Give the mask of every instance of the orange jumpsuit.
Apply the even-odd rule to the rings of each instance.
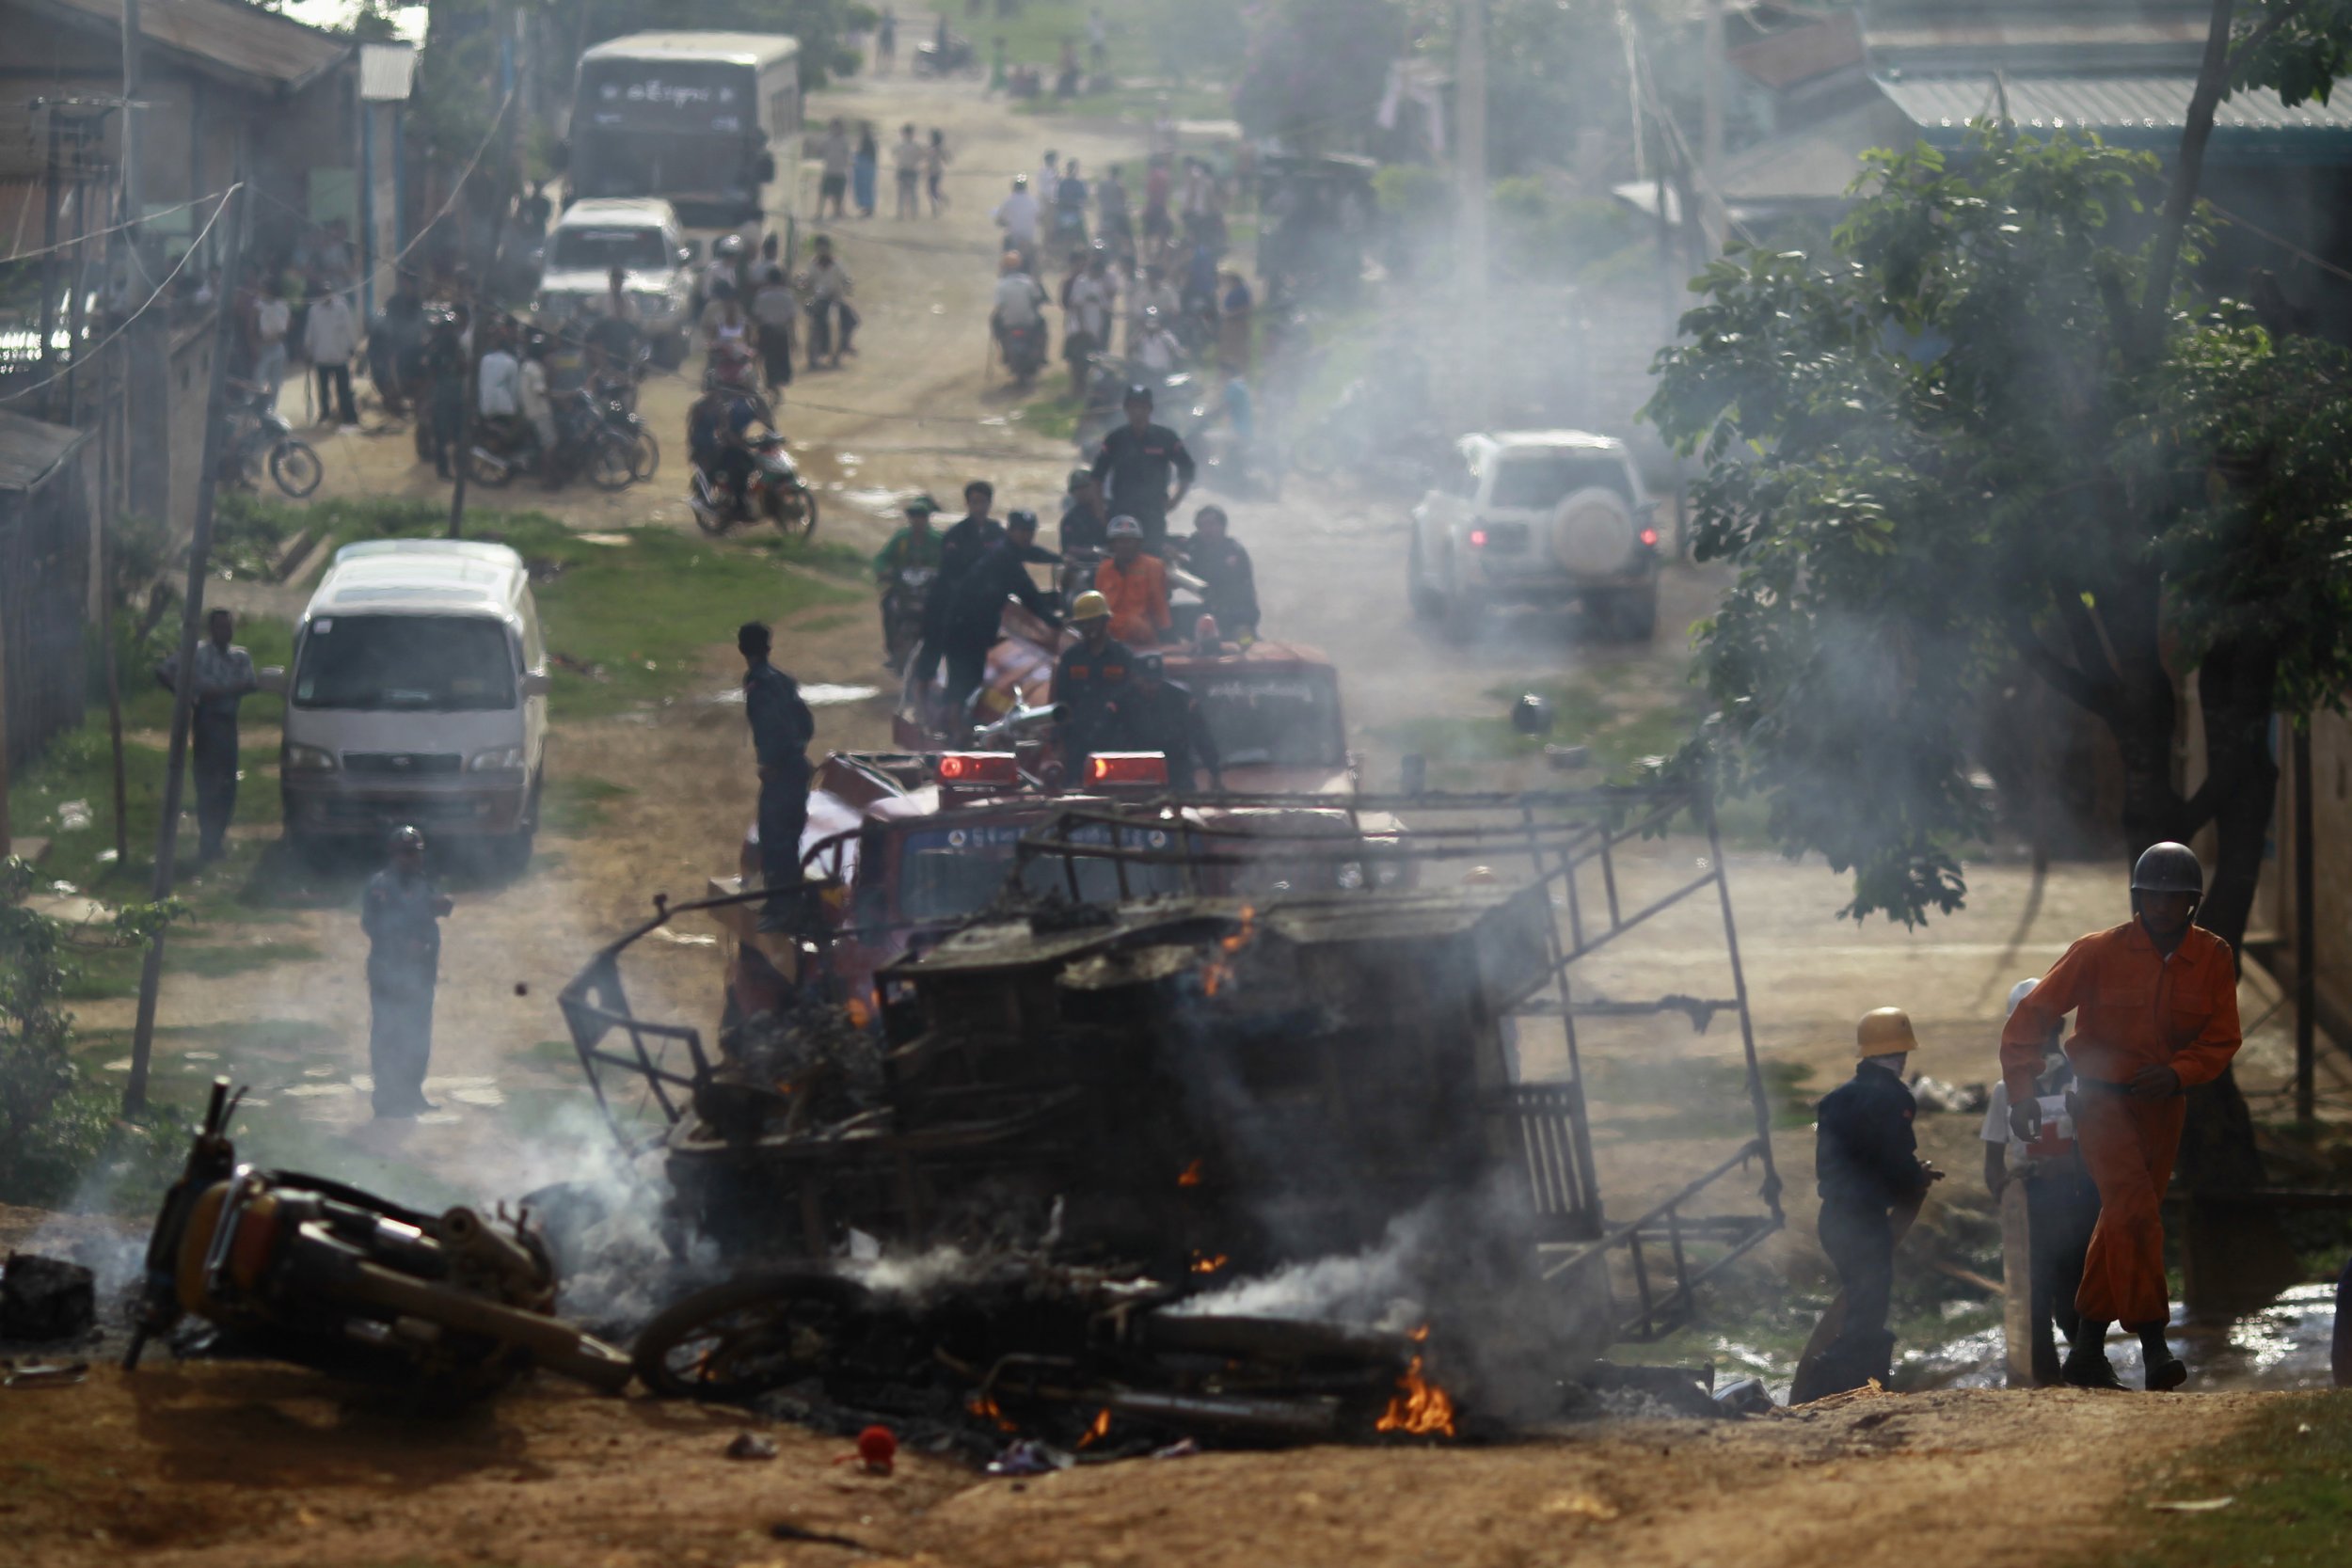
[[[2211,1082],[2224,1070],[2242,1042],[2233,959],[2227,942],[2192,925],[2170,958],[2161,955],[2137,917],[2130,923],[2079,939],[2020,1004],[2002,1034],[2001,1067],[2012,1101],[2032,1093],[2044,1042],[2067,1012],[2077,1013],[2076,1029],[2064,1046],[2079,1080],[2076,1134],[2102,1204],[2075,1303],[2081,1315],[2135,1328],[2166,1321],[2169,1311],[2159,1206],[2171,1172],[2186,1109],[2184,1098],[2138,1100],[2126,1093],[2133,1074],[2149,1066],[2169,1066],[2185,1088]]]
[[[1108,601],[1112,619],[1111,637],[1134,648],[1148,649],[1164,642],[1172,623],[1165,564],[1155,556],[1141,554],[1123,571],[1115,558],[1104,560],[1099,565],[1094,586]]]

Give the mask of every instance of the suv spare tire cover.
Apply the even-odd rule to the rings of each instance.
[[[1594,485],[1571,493],[1555,506],[1549,524],[1552,550],[1560,564],[1571,573],[1588,576],[1613,575],[1624,569],[1636,538],[1631,510],[1623,498],[1608,487]]]

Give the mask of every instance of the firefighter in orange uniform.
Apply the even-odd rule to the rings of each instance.
[[[2121,1387],[2102,1345],[2107,1323],[2116,1321],[2141,1338],[2149,1390],[2176,1389],[2187,1371],[2165,1341],[2169,1307],[2159,1205],[2169,1181],[2184,1123],[2186,1089],[2215,1080],[2242,1044],[2234,966],[2229,944],[2190,922],[2204,891],[2201,866],[2186,846],[2168,842],[2151,847],[2137,860],[2132,877],[2133,921],[2080,939],[2021,1002],[2003,1031],[2000,1057],[2016,1135],[2030,1142],[2041,1130],[2035,1083],[2047,1033],[2071,1010],[2078,1022],[2065,1048],[2077,1076],[2075,1135],[2102,1202],[2075,1303],[2084,1331],[2074,1339],[2061,1373],[2068,1384],[2088,1387]]]
[[[1106,529],[1111,556],[1098,566],[1094,588],[1105,596],[1111,614],[1111,635],[1131,647],[1151,647],[1167,641],[1172,624],[1166,567],[1158,558],[1145,553],[1143,528],[1133,516],[1113,517]]]

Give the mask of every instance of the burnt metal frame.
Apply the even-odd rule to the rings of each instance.
[[[1573,791],[1335,796],[1245,795],[1163,798],[1120,810],[1090,805],[1061,814],[1024,836],[1015,865],[1045,854],[1063,858],[1074,895],[1076,858],[1108,859],[1117,864],[1123,896],[1126,863],[1244,864],[1262,859],[1265,845],[1279,844],[1286,857],[1372,864],[1384,858],[1413,861],[1489,860],[1504,849],[1525,852],[1555,916],[1546,924],[1550,949],[1545,984],[1511,1010],[1511,1018],[1556,1019],[1562,1026],[1570,1076],[1559,1084],[1515,1085],[1488,1110],[1516,1119],[1535,1205],[1587,1216],[1594,1235],[1566,1244],[1539,1244],[1541,1276],[1567,1290],[1597,1269],[1613,1303],[1616,1293],[1608,1273],[1612,1255],[1622,1249],[1633,1290],[1632,1308],[1618,1323],[1619,1338],[1650,1341],[1672,1332],[1692,1316],[1696,1290],[1783,1226],[1785,1217],[1747,990],[1712,799],[1692,784],[1660,784]],[[1625,1016],[1684,1011],[1701,1031],[1718,1011],[1739,1017],[1754,1132],[1717,1164],[1631,1220],[1610,1224],[1605,1217],[1593,1160],[1576,1019]],[[1673,994],[1641,1001],[1576,1004],[1568,973],[1576,963],[1710,885],[1717,893],[1734,995],[1721,1000]],[[1420,818],[1395,836],[1348,839],[1187,822],[1187,838],[1255,845],[1260,854],[1187,848],[1154,851],[1111,843],[1078,843],[1070,832],[1082,824],[1137,823],[1139,807],[1171,811],[1185,805],[1217,807],[1256,805],[1347,812],[1359,826],[1364,812],[1406,812]],[[1618,884],[1614,851],[1627,841],[1659,834],[1686,811],[1705,827],[1709,853],[1702,875],[1629,910]],[[1734,1171],[1760,1163],[1762,1214],[1685,1216],[1683,1209]],[[1607,924],[1588,932],[1579,873],[1597,864]],[[1432,824],[1432,811],[1513,815],[1516,823]],[[1539,1120],[1565,1113],[1569,1148],[1541,1133]],[[1694,1241],[1723,1249],[1695,1269],[1687,1244]],[[1667,1278],[1653,1281],[1651,1254],[1663,1247]],[[1533,1101],[1529,1089],[1555,1091]]]

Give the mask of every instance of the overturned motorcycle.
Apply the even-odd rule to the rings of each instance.
[[[135,1369],[149,1339],[167,1334],[191,1315],[219,1329],[224,1349],[411,1390],[428,1403],[452,1404],[493,1392],[533,1364],[616,1393],[631,1375],[624,1354],[551,1315],[556,1292],[555,1269],[537,1233],[519,1221],[491,1220],[463,1206],[436,1216],[409,1210],[331,1180],[240,1164],[226,1129],[240,1099],[219,1078],[182,1176],[167,1195],[148,1247],[143,1295],[125,1369]]]

